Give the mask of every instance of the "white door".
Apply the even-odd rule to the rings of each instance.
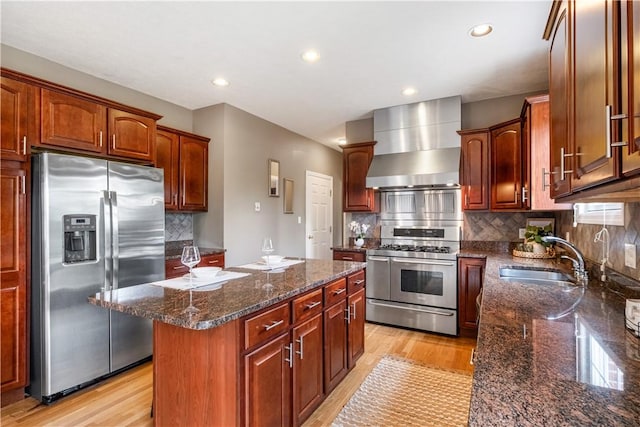
[[[332,195],[333,181],[332,177],[314,172],[306,171],[306,258],[325,259],[332,259],[332,252],[331,250],[333,238],[332,232],[333,226],[333,199]]]

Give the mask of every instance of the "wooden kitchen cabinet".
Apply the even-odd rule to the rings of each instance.
[[[490,148],[489,129],[480,130],[460,131],[457,133],[461,135],[461,182],[463,210],[488,210],[490,206],[489,204],[490,194],[490,171],[489,156]]]
[[[346,321],[347,307],[346,299],[344,299],[325,310],[324,317],[324,376],[325,392],[328,394],[341,382],[348,372],[348,359],[347,355],[348,337],[348,326]]]
[[[356,361],[364,354],[364,341],[365,307],[365,289],[360,289],[360,290],[348,296],[347,302],[348,304],[348,313],[350,317],[348,321],[348,358],[347,363],[350,368],[354,366]]]
[[[366,252],[345,251],[343,250],[333,249],[333,260],[353,261],[360,262],[365,262],[366,258]]]
[[[570,200],[599,200],[606,193],[608,201],[626,197],[624,191],[636,189],[640,184],[640,145],[637,128],[640,120],[638,114],[638,52],[635,46],[638,42],[638,2],[621,2],[610,0],[553,2],[544,37],[551,40],[550,57],[551,153],[553,170],[552,183],[552,197]]]
[[[157,167],[164,169],[165,173],[165,210],[191,211],[208,211],[208,138],[161,126],[158,126],[156,143],[157,151]]]
[[[243,399],[245,403],[244,426],[291,426],[292,405],[291,372],[289,359],[291,356],[288,347],[290,343],[290,335],[286,333],[260,347],[254,351],[244,356],[244,390]]]
[[[312,318],[293,328],[292,334],[295,358],[293,365],[293,403],[294,425],[298,425],[309,416],[320,404],[324,396],[323,379],[323,315],[319,313]]]
[[[1,217],[0,234],[2,245],[0,256],[0,323],[1,383],[2,401],[3,405],[23,398],[24,388],[28,383],[26,374],[28,361],[26,338],[27,340],[27,268],[28,264],[27,217],[27,164],[23,163],[3,160],[0,170],[0,213]]]
[[[458,259],[458,311],[460,333],[477,331],[477,320],[478,314],[476,306],[476,300],[478,296],[482,291],[484,273],[486,262],[485,258],[462,257]]]
[[[572,208],[571,203],[557,203],[551,198],[550,191],[551,184],[549,182],[551,174],[550,161],[550,140],[549,95],[539,95],[525,98],[521,115],[522,125],[522,143],[525,153],[529,153],[529,170],[523,171],[528,177],[529,186],[525,196],[524,203],[528,209],[545,211],[554,210],[567,210]]]
[[[4,160],[27,161],[31,145],[39,139],[39,101],[40,91],[35,86],[6,77],[2,76],[0,80],[1,92],[0,96],[1,104],[0,115],[1,119],[0,132],[0,158]]]
[[[521,121],[519,118],[495,126],[490,128],[491,134],[491,193],[490,202],[492,210],[521,210],[526,208],[522,196],[527,190],[527,184],[524,179],[523,171],[527,170],[526,158],[523,154],[521,135]]]
[[[373,157],[375,141],[346,145],[341,147],[343,151],[343,211],[348,212],[377,212],[379,208],[378,197],[377,192],[373,189],[366,187],[366,176]]]
[[[111,156],[121,157],[139,160],[153,164],[155,160],[156,119],[110,108],[108,110],[108,126],[109,144],[107,152]]]

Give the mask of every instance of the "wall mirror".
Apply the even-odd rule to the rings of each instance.
[[[291,179],[283,178],[283,190],[284,194],[283,201],[283,213],[288,214],[293,214],[293,191],[294,181]]]
[[[271,159],[268,159],[268,195],[272,197],[279,197],[280,193],[279,188],[279,161]]]

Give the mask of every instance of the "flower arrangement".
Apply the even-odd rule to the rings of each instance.
[[[361,224],[355,221],[351,221],[349,224],[349,229],[354,233],[355,237],[355,239],[359,239],[364,238],[367,231],[370,227],[370,225],[366,224]]]

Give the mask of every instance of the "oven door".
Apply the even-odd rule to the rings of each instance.
[[[390,265],[390,300],[394,301],[456,309],[457,305],[457,268],[456,261],[450,260],[439,260],[392,257]]]

